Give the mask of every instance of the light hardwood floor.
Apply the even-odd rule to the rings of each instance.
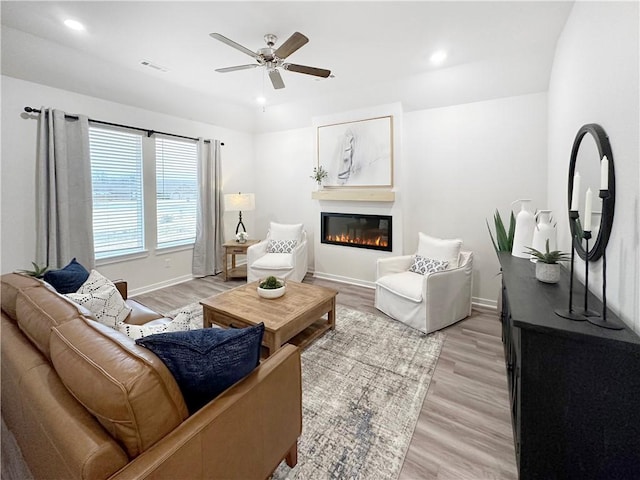
[[[477,480],[517,479],[505,366],[499,319],[496,315],[474,311],[470,317],[444,330],[447,336],[411,441],[400,476],[400,480],[462,479]],[[232,280],[225,283],[220,275],[190,281],[135,297],[137,300],[160,312],[167,312],[219,292],[244,284],[245,280]],[[374,308],[374,290],[362,287],[323,280],[307,275],[303,282],[332,287],[339,291],[337,303],[361,311],[382,314]]]
[[[503,480],[517,479],[500,324],[496,315],[474,311],[470,317],[444,330],[447,335],[400,474],[400,480],[433,480],[437,479],[476,480]],[[190,281],[135,297],[137,300],[160,312],[167,312],[212,295],[243,284],[245,280],[233,280],[225,283],[220,275]],[[339,291],[337,303],[360,311],[381,313],[374,309],[374,291],[366,288],[316,279],[307,274],[304,282],[332,287]],[[2,423],[2,480],[21,480],[29,478],[16,447]]]

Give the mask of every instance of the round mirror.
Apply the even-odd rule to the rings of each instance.
[[[573,218],[571,212],[569,220],[574,246],[579,256],[590,261],[597,261],[604,252],[611,232],[615,200],[615,183],[613,159],[608,137],[602,127],[596,124],[586,124],[578,131],[572,147],[569,175],[568,202],[571,210],[577,209],[578,218]],[[604,191],[605,197],[601,198],[601,161],[605,155],[608,160],[608,189]],[[586,205],[589,190],[591,198],[591,215],[588,222],[586,218]],[[582,234],[583,230],[590,230],[591,238],[585,239]]]

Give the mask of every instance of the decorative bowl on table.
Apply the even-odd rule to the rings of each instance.
[[[270,276],[262,279],[258,282],[257,292],[260,297],[267,299],[273,299],[281,297],[285,293],[286,287],[285,281],[283,279],[274,277],[275,276]]]

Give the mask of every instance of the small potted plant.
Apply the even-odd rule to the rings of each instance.
[[[570,259],[569,254],[557,250],[551,251],[549,249],[549,241],[547,238],[546,245],[546,252],[541,252],[531,247],[526,247],[531,255],[536,258],[536,278],[540,281],[546,283],[557,283],[560,278],[560,266],[558,262],[562,261],[566,261]]]
[[[277,298],[284,295],[286,286],[284,280],[273,276],[269,276],[259,281],[257,289],[257,292],[260,297],[270,299]]]
[[[313,171],[313,175],[309,177],[313,179],[314,179],[318,185],[319,186],[321,186],[323,180],[328,177],[328,173],[321,164],[317,167],[314,167]]]
[[[236,234],[236,242],[243,244],[247,242],[248,236],[247,232],[240,232]]]
[[[31,276],[37,278],[43,278],[44,274],[48,271],[48,266],[40,266],[34,262],[32,262],[32,264],[34,268],[33,270],[19,270],[18,272],[25,275]]]

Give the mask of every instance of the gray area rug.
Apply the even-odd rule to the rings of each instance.
[[[425,335],[385,316],[360,312],[338,305],[337,310],[336,330],[328,332],[317,340],[302,353],[303,431],[298,447],[298,464],[292,470],[283,462],[273,475],[272,479],[365,479],[369,480],[398,479],[406,453],[446,335],[440,332]],[[171,312],[171,316],[185,310],[191,314],[193,327],[202,328],[202,307],[197,303]]]

